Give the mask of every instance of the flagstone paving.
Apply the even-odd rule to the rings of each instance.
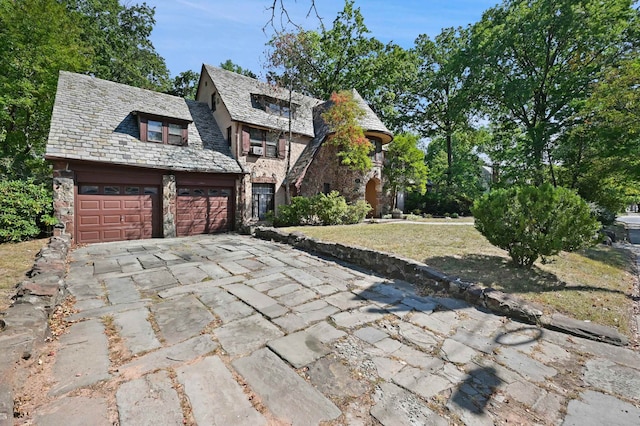
[[[450,298],[420,296],[410,284],[382,277],[282,245],[235,234],[99,244],[74,249],[65,285],[80,311],[69,318],[75,322],[53,347],[43,382],[48,386],[43,395],[30,395],[41,402],[25,417],[16,420],[16,424],[82,424],[317,425],[448,425],[536,424],[545,425],[640,425],[640,354],[630,349],[610,346],[511,321]]]

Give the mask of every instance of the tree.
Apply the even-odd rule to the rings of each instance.
[[[326,111],[322,113],[322,117],[331,129],[332,133],[326,142],[339,148],[337,155],[341,160],[342,164],[348,166],[351,170],[366,171],[371,169],[372,165],[370,154],[373,149],[373,145],[364,135],[363,130],[358,123],[358,120],[364,116],[364,112],[360,107],[350,91],[345,91],[331,94],[331,100],[332,104]]]
[[[93,48],[92,63],[87,71],[97,77],[132,86],[161,91],[169,89],[169,74],[164,60],[155,50],[150,38],[155,22],[155,8],[144,4],[123,5],[117,0],[64,0],[70,10],[79,12],[79,24],[82,29],[84,43]]]
[[[554,150],[564,134],[575,125],[574,115],[581,102],[588,97],[593,83],[600,79],[603,71],[630,51],[630,32],[637,23],[637,11],[633,10],[631,0],[506,0],[501,4],[485,12],[480,22],[472,27],[473,66],[477,73],[477,85],[487,112],[495,124],[516,123],[526,136],[517,140],[527,178],[536,185],[548,180],[556,184]]]
[[[188,70],[180,73],[171,81],[171,88],[166,93],[188,99],[194,100],[196,95],[197,87],[199,80],[199,75],[196,71]]]
[[[396,105],[415,74],[415,63],[411,53],[392,43],[385,45],[373,37],[368,37],[369,32],[359,8],[354,8],[354,1],[346,0],[344,9],[338,15],[329,29],[323,27],[318,31],[299,29],[294,32],[278,32],[269,43],[271,50],[268,55],[267,65],[270,70],[270,79],[283,85],[296,84],[292,89],[317,98],[326,99],[333,93],[341,90],[355,88],[381,118],[392,127],[399,125]]]
[[[252,78],[257,79],[257,75],[250,70],[249,69],[245,69],[238,65],[232,62],[231,59],[227,59],[226,61],[220,64],[220,68],[243,75]]]
[[[396,208],[395,203],[396,197],[399,191],[417,192],[421,194],[425,194],[427,179],[427,168],[424,161],[424,152],[418,147],[419,139],[418,135],[407,133],[395,135],[394,141],[389,145],[385,156],[384,175],[387,180],[387,185],[391,190],[394,203],[393,208]]]
[[[568,189],[560,187],[555,188],[548,183],[539,187],[531,186],[516,187],[494,190],[475,203],[473,209],[476,228],[493,244],[507,251],[515,264],[520,267],[531,268],[538,257],[555,255],[562,251],[575,251],[595,243],[597,232],[601,225],[592,217],[589,207],[580,197]]]
[[[81,30],[76,23],[76,15],[67,11],[59,2],[44,0],[0,0],[0,179],[23,179],[33,177],[42,182],[49,173],[42,157],[49,128],[49,122],[53,105],[59,70],[82,71],[88,66],[89,48],[81,41]]]
[[[451,177],[454,160],[452,141],[454,133],[468,128],[472,105],[471,92],[468,88],[471,77],[464,53],[468,43],[469,31],[461,28],[445,28],[432,42],[427,35],[420,35],[416,40],[414,49],[420,65],[417,79],[412,86],[409,110],[412,126],[419,130],[423,137],[443,137],[446,143],[447,165],[446,176]]]

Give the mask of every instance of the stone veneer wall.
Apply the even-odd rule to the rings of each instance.
[[[163,235],[164,238],[169,238],[176,237],[177,233],[176,228],[176,201],[177,197],[176,180],[175,175],[163,175],[162,206],[162,213]]]
[[[59,222],[54,228],[54,236],[73,235],[74,225],[74,173],[69,170],[54,168],[53,176],[53,197],[54,213]]]
[[[286,243],[300,249],[328,256],[363,267],[387,277],[399,279],[424,287],[436,293],[445,293],[450,297],[462,299],[473,305],[480,306],[498,314],[503,315],[528,323],[578,336],[625,347],[629,343],[628,338],[620,334],[613,328],[576,320],[560,314],[546,315],[539,307],[531,305],[516,297],[491,288],[485,288],[473,283],[461,281],[457,278],[448,276],[420,262],[391,254],[364,248],[347,246],[342,244],[326,242],[307,237],[300,233],[289,233],[273,228],[259,227],[254,230],[254,237]]]

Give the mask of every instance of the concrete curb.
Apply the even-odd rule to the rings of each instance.
[[[22,359],[36,358],[41,347],[49,333],[48,318],[60,301],[64,293],[64,280],[67,257],[70,246],[70,238],[66,236],[51,238],[48,243],[37,255],[32,268],[27,275],[27,279],[18,284],[13,305],[3,313],[0,319],[0,378],[0,426],[13,425],[14,399],[14,391],[25,378],[19,375],[26,373],[17,367],[17,363]]]
[[[457,278],[448,276],[422,263],[387,253],[359,247],[352,247],[337,243],[323,242],[306,236],[300,233],[288,233],[275,228],[257,227],[254,231],[254,237],[284,243],[303,250],[325,255],[366,268],[387,277],[400,279],[415,284],[424,285],[437,292],[445,292],[452,297],[464,300],[471,304],[488,309],[495,313],[531,324],[577,336],[618,346],[625,346],[629,343],[628,338],[613,328],[576,320],[560,314],[545,315],[540,307],[530,304],[515,296],[490,288],[485,288],[471,282],[464,282]]]

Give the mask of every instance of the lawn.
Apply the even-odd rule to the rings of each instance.
[[[614,327],[627,336],[631,334],[630,323],[632,319],[632,295],[634,283],[632,255],[626,250],[604,246],[599,246],[574,253],[562,253],[544,263],[539,260],[530,271],[513,267],[506,252],[493,246],[472,226],[457,226],[434,224],[410,224],[398,222],[384,224],[378,223],[347,226],[286,228],[287,231],[298,231],[318,239],[363,247],[393,253],[420,261],[447,274],[517,295],[527,300],[543,305],[548,312],[560,312],[576,318]]]
[[[46,245],[48,239],[38,239],[29,241],[17,243],[8,243],[0,244],[0,311],[3,311],[10,306],[10,298],[15,294],[15,285],[27,277],[24,275],[32,268],[34,261],[36,255],[42,247]]]

